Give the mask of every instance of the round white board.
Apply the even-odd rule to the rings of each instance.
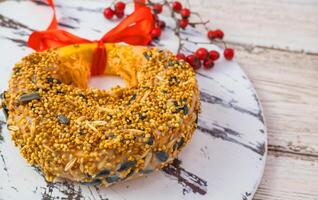
[[[251,83],[237,63],[225,61],[222,57],[213,70],[198,70],[197,74],[201,95],[202,111],[199,117],[198,127],[192,140],[175,162],[162,171],[134,180],[118,184],[109,188],[101,188],[90,186],[84,186],[63,180],[53,183],[46,183],[43,177],[37,170],[26,163],[11,140],[5,124],[2,128],[0,144],[0,199],[10,200],[17,199],[45,199],[49,200],[62,199],[146,200],[150,199],[155,200],[167,199],[172,200],[184,199],[199,200],[226,200],[251,199],[257,188],[262,176],[266,158],[267,148],[267,138],[261,106]],[[32,30],[44,30],[49,23],[51,11],[49,7],[37,1],[5,1],[0,3],[0,52],[1,58],[0,77],[0,91],[6,90],[13,65],[24,56],[32,52],[26,45],[27,37]],[[104,32],[119,22],[109,22],[103,18],[102,11],[110,2],[75,0],[77,1],[57,1],[58,17],[63,27],[71,32],[86,38],[95,39],[100,38]],[[197,45],[211,49],[218,49],[217,47],[209,44],[204,40],[205,36],[194,29],[190,29],[180,35],[184,40],[191,39],[184,44],[185,48],[195,50]],[[173,21],[168,17],[164,18],[168,26],[156,46],[169,49],[173,52],[177,51],[179,38],[172,33]],[[113,85],[115,80],[109,78],[105,81],[101,79],[93,79],[90,83],[92,87],[103,87],[111,81]],[[1,113],[0,120],[4,121],[4,117]]]

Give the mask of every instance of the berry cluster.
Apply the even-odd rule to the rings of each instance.
[[[113,10],[111,7],[109,7],[104,9],[103,13],[105,17],[105,18],[110,19],[112,19],[116,14],[116,17],[120,19],[121,17],[122,19],[125,13],[125,11],[124,13],[126,5],[124,2],[118,1],[120,2],[115,3],[114,8]]]
[[[216,41],[220,41],[225,44],[223,40],[224,36],[224,32],[220,29],[212,30],[209,29],[204,22],[198,23],[191,23],[189,20],[192,13],[189,8],[184,8],[182,4],[178,1],[171,2],[164,0],[164,3],[152,3],[150,0],[146,5],[152,9],[153,17],[155,21],[155,26],[151,32],[152,40],[158,40],[166,26],[165,22],[159,19],[159,14],[163,12],[163,7],[166,6],[170,9],[175,20],[177,25],[177,29],[185,29],[189,26],[195,26],[196,24],[200,24],[204,25],[207,32],[207,37],[211,42]],[[185,54],[179,52],[177,55],[177,59],[182,59],[186,61],[195,69],[199,69],[203,65],[205,69],[209,69],[213,68],[215,61],[219,59],[220,53],[214,50],[209,51],[204,48],[200,48],[191,54],[186,56]],[[114,9],[109,7],[104,10],[104,17],[111,20],[115,14],[119,18],[124,17],[125,3],[119,1],[114,5]],[[234,56],[234,49],[225,47],[223,54],[224,58],[228,60],[232,60]]]
[[[218,51],[214,50],[209,51],[205,48],[198,48],[195,53],[187,56],[184,55],[186,54],[180,53],[179,53],[176,55],[177,59],[181,59],[187,61],[194,69],[198,69],[203,65],[204,68],[206,69],[210,69],[214,67],[214,62],[218,60],[220,57],[220,55]],[[234,52],[233,49],[229,48],[228,48],[224,51],[224,55],[225,59],[230,60],[232,60],[234,56]]]

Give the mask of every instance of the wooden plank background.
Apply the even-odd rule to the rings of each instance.
[[[236,58],[254,84],[264,107],[266,121],[268,126],[269,154],[262,182],[255,196],[254,200],[318,200],[318,194],[318,59],[318,1],[314,0],[227,0],[188,0],[192,9],[211,21],[210,26],[214,28],[222,28],[226,34],[226,41],[236,49]]]

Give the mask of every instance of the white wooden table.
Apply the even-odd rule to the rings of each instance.
[[[257,0],[190,0],[191,8],[196,10],[212,22],[209,26],[222,28],[226,34],[226,41],[236,49],[237,59],[254,84],[264,107],[269,137],[269,153],[265,173],[262,182],[254,199],[259,200],[318,200],[318,194],[318,59],[318,0],[269,0],[265,1]]]

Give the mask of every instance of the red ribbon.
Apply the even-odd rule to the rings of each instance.
[[[150,9],[145,6],[145,0],[135,0],[135,11],[127,17],[120,22],[117,26],[108,32],[99,40],[90,40],[83,38],[79,37],[64,30],[58,29],[58,23],[56,17],[55,7],[53,1],[54,0],[47,0],[53,11],[53,17],[51,23],[45,31],[33,31],[28,40],[28,46],[37,51],[43,51],[50,48],[61,47],[73,44],[90,43],[97,43],[98,44],[93,56],[93,61],[91,69],[91,76],[103,74],[105,69],[106,63],[106,50],[104,44],[105,42],[112,43],[123,42],[127,43],[131,45],[147,45],[152,39],[150,33],[154,26],[154,20]]]

